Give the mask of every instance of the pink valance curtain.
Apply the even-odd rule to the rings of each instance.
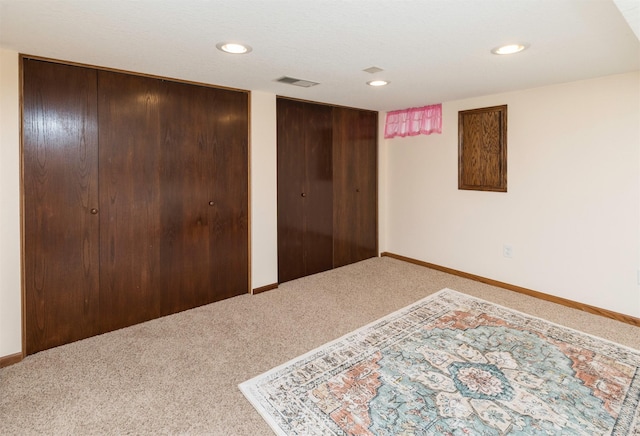
[[[384,135],[385,139],[392,138],[396,136],[402,137],[423,134],[441,133],[442,125],[442,111],[441,104],[436,104],[417,108],[413,108],[388,112],[386,118],[385,130]]]

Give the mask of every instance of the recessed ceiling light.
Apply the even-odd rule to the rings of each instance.
[[[222,42],[215,45],[218,49],[227,53],[236,54],[244,54],[248,53],[252,51],[251,47],[247,45],[236,43],[225,42]]]
[[[376,87],[384,86],[390,83],[390,82],[383,80],[375,80],[367,82],[368,85]]]
[[[501,55],[514,54],[522,51],[527,48],[527,45],[523,44],[508,44],[510,45],[506,45],[495,48],[490,51],[494,54]]]

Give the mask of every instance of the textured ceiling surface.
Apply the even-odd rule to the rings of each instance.
[[[55,0],[0,0],[0,47],[31,55],[161,76],[375,110],[392,110],[640,70],[640,42],[626,18],[638,10],[621,0],[617,0],[633,13],[625,16],[612,0],[241,0]],[[248,55],[231,55],[216,50],[216,43],[237,40],[254,48]],[[493,47],[520,41],[530,45],[529,50],[510,56],[495,56],[490,51]],[[320,83],[316,86],[304,89],[275,81],[284,75]],[[364,83],[381,77],[392,82],[384,88],[371,88]],[[362,71],[374,65],[384,70],[373,74]]]

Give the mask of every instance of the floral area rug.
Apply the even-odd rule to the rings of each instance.
[[[240,389],[278,435],[640,435],[640,351],[628,348],[448,289],[443,289],[435,294],[240,385]]]

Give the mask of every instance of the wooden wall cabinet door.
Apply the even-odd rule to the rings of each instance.
[[[507,105],[502,105],[458,112],[458,189],[503,192],[507,192]]]
[[[332,138],[332,107],[285,99],[277,99],[278,164],[278,281],[283,282],[333,268],[333,233]]]
[[[23,64],[23,81],[28,84],[23,91],[23,174],[27,175],[23,183],[23,199],[25,315],[25,329],[26,353],[30,354],[97,334],[99,330],[96,325],[99,307],[99,210],[98,185],[98,118],[96,94],[96,70],[79,67],[25,60]]]
[[[377,112],[335,107],[333,113],[333,138],[334,198],[334,268],[377,256]]]

